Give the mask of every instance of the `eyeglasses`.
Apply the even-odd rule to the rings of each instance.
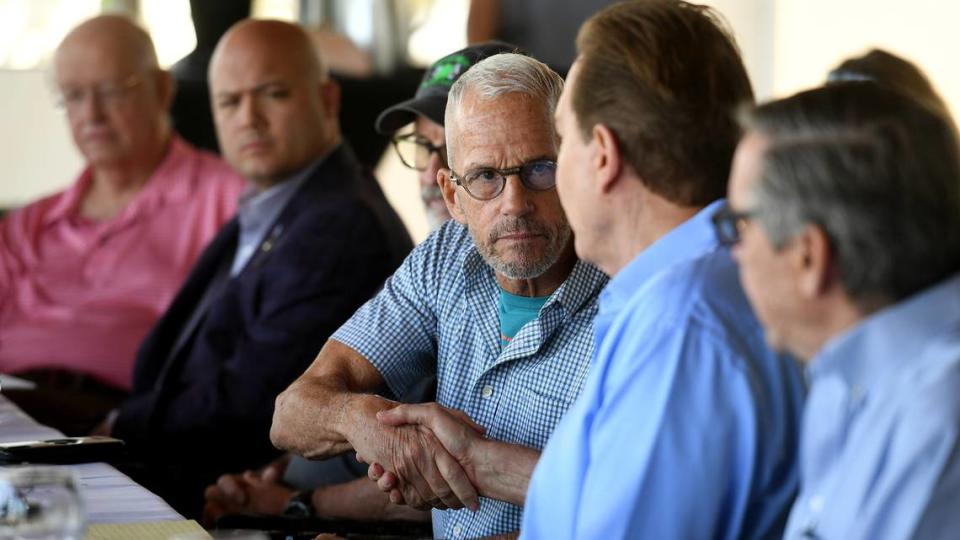
[[[519,166],[505,169],[481,168],[473,170],[461,176],[451,169],[451,176],[456,184],[460,185],[472,197],[479,200],[491,200],[500,195],[504,188],[508,177],[514,175],[519,175],[521,182],[525,188],[534,191],[544,191],[553,188],[556,184],[556,161],[541,159],[529,162]]]
[[[85,103],[88,97],[94,97],[102,106],[111,106],[125,99],[131,90],[144,83],[144,78],[138,75],[132,75],[120,82],[106,83],[85,87],[69,87],[60,89],[57,101],[57,106],[66,109],[75,109]]]
[[[409,168],[422,172],[427,168],[430,158],[433,153],[437,153],[444,167],[447,162],[446,149],[445,145],[435,146],[427,140],[415,133],[410,133],[394,137],[391,141],[403,164]]]
[[[722,208],[717,211],[711,218],[718,241],[723,245],[728,246],[733,246],[739,243],[741,239],[741,234],[745,226],[747,221],[756,215],[756,211],[735,211],[726,203]]]

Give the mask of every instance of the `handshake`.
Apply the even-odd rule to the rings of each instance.
[[[352,441],[358,460],[368,465],[368,476],[383,492],[388,493],[392,503],[423,510],[428,508],[449,509],[468,508],[475,511],[479,509],[479,495],[490,495],[483,489],[490,479],[486,474],[491,472],[487,458],[492,453],[486,450],[492,442],[484,437],[485,429],[461,411],[445,408],[435,403],[393,405],[392,401],[385,404],[390,404],[376,413],[377,426],[366,426],[370,429]]]
[[[531,472],[540,454],[535,450],[486,438],[484,429],[461,411],[444,408],[436,403],[402,404],[365,394],[351,403],[350,411],[358,414],[345,423],[345,445],[302,452],[315,459],[354,449],[359,461],[368,464],[368,477],[338,485],[321,487],[313,495],[313,512],[325,518],[359,520],[424,520],[430,517],[421,511],[429,508],[478,510],[480,495],[522,505]],[[282,482],[290,454],[260,470],[224,475],[205,492],[204,522],[213,524],[218,517],[231,513],[281,514],[294,494],[294,490]],[[389,503],[381,492],[388,494]]]

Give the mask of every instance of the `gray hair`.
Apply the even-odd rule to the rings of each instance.
[[[758,218],[776,248],[780,248],[810,223],[824,229],[836,256],[840,282],[846,293],[862,308],[876,307],[900,300],[960,271],[960,145],[950,120],[901,95],[871,83],[842,83],[808,91],[760,107],[741,116],[744,128],[767,139],[761,176],[752,188]]]
[[[514,53],[502,53],[488,57],[470,68],[453,84],[448,94],[445,118],[448,165],[453,166],[454,160],[454,132],[457,126],[456,121],[466,95],[471,94],[485,101],[494,99],[501,95],[513,93],[522,93],[543,104],[547,122],[555,137],[554,113],[563,87],[563,79],[545,64],[531,57]]]

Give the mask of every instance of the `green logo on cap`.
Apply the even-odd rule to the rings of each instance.
[[[450,87],[459,76],[470,67],[471,63],[463,54],[454,54],[437,61],[433,66],[429,75],[421,84],[421,88],[440,86]]]

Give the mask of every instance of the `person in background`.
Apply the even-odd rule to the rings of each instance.
[[[709,7],[673,0],[646,0],[613,5],[587,20],[577,38],[578,54],[556,113],[562,142],[558,160],[558,191],[575,233],[577,253],[612,277],[600,300],[596,325],[597,349],[585,389],[551,437],[536,468],[527,494],[521,538],[697,538],[762,539],[779,537],[797,489],[798,438],[804,395],[803,379],[796,362],[765,347],[762,330],[739,283],[736,262],[716,237],[710,218],[724,203],[731,161],[740,133],[732,111],[754,98],[737,46],[717,13]]]
[[[448,93],[451,86],[469,67],[490,55],[507,52],[520,52],[517,47],[506,43],[490,42],[471,46],[448,55],[435,62],[426,72],[413,98],[394,105],[383,111],[376,120],[375,129],[383,135],[393,136],[392,143],[402,162],[407,167],[418,171],[421,196],[430,228],[434,230],[450,219],[437,179],[439,169],[447,167],[444,116]],[[400,129],[412,123],[413,131],[400,134]]]
[[[871,81],[908,96],[920,102],[932,110],[949,118],[949,109],[930,81],[919,67],[905,59],[881,49],[872,49],[864,55],[847,59],[829,72],[827,79],[828,84],[853,81]]]
[[[78,25],[60,42],[53,59],[54,79],[72,138],[87,165],[70,188],[15,210],[0,221],[0,372],[18,374],[37,382],[38,389],[7,394],[37,420],[72,435],[84,435],[131,390],[131,376],[138,346],[169,304],[202,250],[221,226],[234,214],[244,181],[216,156],[193,148],[172,130],[167,116],[176,88],[170,75],[159,68],[154,47],[147,33],[128,19],[118,16],[100,16]]]
[[[225,472],[263,466],[279,454],[267,438],[276,395],[301,374],[329,335],[382,286],[413,246],[401,221],[387,202],[375,178],[365,172],[341,137],[338,119],[339,90],[322,65],[307,35],[297,26],[285,22],[245,20],[232,27],[220,41],[211,61],[209,77],[216,128],[224,158],[251,183],[236,216],[209,245],[170,307],[142,345],[137,359],[133,394],[102,423],[100,432],[122,438],[143,467],[130,469],[133,477],[161,495],[187,516],[200,516],[204,488]]]
[[[729,189],[729,207],[715,218],[719,236],[734,247],[743,285],[761,321],[770,345],[804,360],[810,384],[801,437],[800,493],[794,504],[784,538],[792,540],[819,538],[869,539],[952,538],[960,528],[957,494],[960,490],[960,290],[960,147],[952,122],[918,101],[872,83],[833,84],[760,106],[744,116],[745,135],[738,148]]]
[[[419,508],[432,506],[434,536],[442,538],[476,537],[507,532],[518,528],[530,461],[579,392],[587,372],[594,340],[592,328],[597,296],[607,281],[596,268],[578,261],[573,252],[573,240],[555,190],[557,138],[552,118],[563,81],[543,63],[523,55],[506,53],[488,57],[467,70],[450,88],[445,116],[448,163],[438,177],[452,219],[420,244],[375,298],[371,300],[331,337],[306,373],[279,396],[271,436],[275,444],[312,459],[354,450],[385,480],[392,477],[390,500]],[[473,469],[443,448],[432,430],[418,426],[386,426],[376,414],[399,404],[373,394],[386,388],[398,396],[430,374],[437,375],[437,403],[418,406],[428,418],[452,416],[473,432],[484,431],[483,445],[510,445],[508,458]]]
[[[287,514],[342,519],[430,519],[426,513],[391,504],[366,479],[354,480],[366,476],[367,467],[357,462],[352,455],[345,454],[328,460],[309,461],[297,456],[285,456],[264,469],[224,475],[206,490],[205,519],[210,523],[226,513]],[[516,47],[503,43],[489,43],[466,48],[447,55],[434,63],[427,72],[414,96],[383,111],[376,120],[376,130],[383,135],[393,135],[406,126],[413,124],[413,132],[393,136],[393,145],[403,163],[408,167],[419,171],[419,186],[427,217],[432,229],[437,229],[451,218],[436,179],[439,169],[447,167],[444,116],[448,92],[453,83],[474,64],[493,54],[517,51]],[[403,402],[418,403],[435,400],[435,378],[431,377],[398,399]]]

